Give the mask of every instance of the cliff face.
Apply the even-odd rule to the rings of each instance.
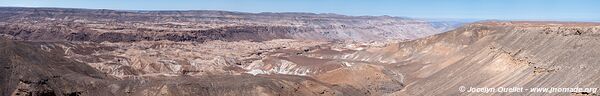
[[[456,25],[435,23],[412,19],[383,16],[348,16],[332,14],[290,13],[249,13],[218,11],[125,11],[81,9],[39,8],[16,8],[6,7],[0,9],[3,18],[0,19],[0,34],[6,34],[26,40],[51,41],[110,41],[115,42],[148,41],[166,40],[175,41],[193,41],[224,40],[229,41],[246,40],[261,41],[275,39],[298,39],[321,40],[347,40],[362,41],[395,39],[400,40],[418,38],[443,32],[457,27]]]

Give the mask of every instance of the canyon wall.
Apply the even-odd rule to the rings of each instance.
[[[217,11],[127,11],[96,9],[74,9],[52,8],[24,8],[4,7],[0,9],[1,16],[0,23],[0,34],[7,34],[23,40],[48,41],[93,41],[100,42],[104,41],[117,42],[148,41],[158,41],[162,40],[177,41],[197,41],[201,42],[211,40],[219,40],[234,41],[243,40],[262,41],[274,39],[293,39],[326,40],[371,41],[387,40],[389,39],[398,40],[403,40],[414,39],[439,33],[455,28],[461,25],[456,23],[432,22],[407,18],[384,16],[349,16],[333,14],[293,13],[252,13]]]

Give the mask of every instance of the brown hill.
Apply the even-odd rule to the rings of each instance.
[[[526,95],[559,94],[563,95],[580,93],[556,93],[530,92],[502,93],[463,93],[459,92],[460,87],[496,88],[500,87],[509,88],[515,87],[532,88],[578,88],[598,88],[600,85],[596,83],[599,72],[596,67],[600,53],[599,46],[600,24],[594,23],[550,22],[535,22],[518,21],[514,22],[485,22],[473,24],[445,33],[409,42],[400,43],[397,54],[402,62],[394,66],[400,70],[406,70],[402,73],[407,74],[406,90],[397,93],[405,95],[432,95],[437,94],[488,95],[492,94],[513,95]]]

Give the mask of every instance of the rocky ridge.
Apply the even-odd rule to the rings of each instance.
[[[407,18],[383,16],[349,16],[333,14],[291,13],[251,13],[201,10],[195,11],[126,11],[94,9],[36,8],[2,7],[0,11],[2,19],[0,19],[0,34],[6,34],[23,40],[46,41],[90,41],[101,42],[105,41],[116,42],[151,41],[169,40],[170,41],[196,41],[201,42],[213,40],[234,41],[244,40],[261,41],[267,41],[273,39],[306,39],[311,40],[374,41],[394,39],[395,40],[408,40],[440,33],[454,28],[460,25],[439,22],[431,23],[426,21]]]

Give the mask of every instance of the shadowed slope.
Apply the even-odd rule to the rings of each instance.
[[[45,52],[28,43],[11,41],[9,40],[0,40],[0,47],[0,64],[2,67],[0,74],[2,78],[0,86],[4,86],[0,93],[3,95],[16,94],[16,93],[21,94],[70,94],[74,92],[78,92],[80,90],[91,88],[89,85],[96,85],[93,83],[102,83],[102,79],[111,79],[104,74],[100,73],[95,69],[84,64],[62,58],[61,54]],[[23,90],[15,90],[17,89],[25,89]]]

